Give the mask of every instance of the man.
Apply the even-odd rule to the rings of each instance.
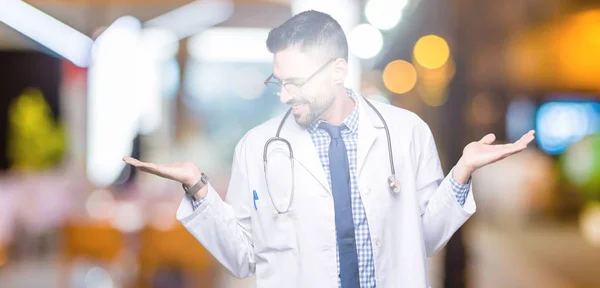
[[[372,107],[357,93],[343,87],[347,73],[348,48],[346,38],[339,24],[330,15],[309,10],[295,16],[270,32],[266,46],[274,54],[273,73],[264,84],[277,86],[281,102],[290,106],[294,120],[279,116],[262,124],[248,132],[236,146],[230,183],[225,202],[220,199],[198,167],[192,163],[153,164],[126,157],[125,161],[145,171],[180,182],[191,197],[184,198],[177,213],[178,220],[236,277],[246,277],[256,273],[257,287],[427,287],[427,258],[443,247],[454,233],[476,210],[470,185],[470,175],[476,169],[523,150],[533,138],[533,130],[516,142],[504,145],[490,145],[495,139],[493,133],[465,147],[462,157],[448,176],[444,178],[433,138],[428,126],[415,114],[393,106],[377,103]],[[391,173],[389,163],[393,159],[399,191],[393,192],[387,180]],[[281,141],[275,141],[265,151],[265,143],[279,131],[281,137],[289,141],[289,147]],[[293,151],[293,161],[273,161],[282,150],[288,155]],[[392,144],[393,158],[389,158],[388,141]],[[391,138],[386,137],[385,123]]]

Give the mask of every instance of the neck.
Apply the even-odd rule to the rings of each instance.
[[[343,87],[339,88],[341,89],[336,89],[334,97],[334,101],[332,105],[320,118],[328,123],[336,126],[342,124],[354,108],[355,104],[354,102],[348,94],[347,90]]]

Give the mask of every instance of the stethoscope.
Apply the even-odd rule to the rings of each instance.
[[[275,137],[270,138],[264,145],[263,158],[264,164],[265,180],[269,197],[274,207],[275,207],[274,214],[284,214],[289,212],[294,198],[294,160],[292,147],[289,141],[279,136],[282,128],[292,109],[290,108],[285,114],[278,127]],[[286,144],[289,150],[289,157],[291,165],[292,185],[290,199],[285,210],[280,210],[275,203],[272,196],[271,191],[269,188],[267,173],[267,150],[269,145],[276,141],[280,141]],[[389,130],[387,124],[382,116],[372,103],[362,96],[365,101],[374,111],[383,123],[386,134],[391,174],[388,178],[388,186],[393,193],[400,193],[400,185],[395,175],[395,170],[393,160],[393,155]]]

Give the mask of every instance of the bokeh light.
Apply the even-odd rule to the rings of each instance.
[[[87,272],[85,276],[85,288],[110,288],[114,287],[114,282],[109,272],[103,268],[99,267],[94,267]]]
[[[549,102],[543,104],[538,110],[536,117],[537,140],[540,148],[550,154],[558,154],[562,152],[572,143],[576,142],[586,135],[597,132],[600,125],[600,104],[587,102]]]
[[[522,31],[515,33],[508,42],[507,48],[505,52],[506,74],[513,85],[522,89],[533,89],[542,90],[549,89],[572,90],[589,90],[600,91],[600,82],[597,77],[600,73],[600,43],[598,36],[600,32],[600,9],[585,9],[585,11],[566,15]]]
[[[371,25],[367,24],[361,24],[354,27],[348,37],[348,41],[350,52],[351,52],[358,57],[364,59],[368,59],[373,57],[377,55],[380,51],[383,45],[383,37],[380,31],[376,28]]]
[[[384,84],[386,88],[395,93],[402,94],[408,92],[413,89],[417,81],[417,73],[415,67],[410,63],[406,61],[402,60],[396,60],[389,63],[385,68],[382,75]]]
[[[401,18],[403,9],[408,4],[408,0],[370,0],[365,7],[365,15],[370,24],[379,29],[383,30],[387,30],[392,28],[397,25]]]
[[[448,61],[450,54],[449,46],[446,41],[442,38],[438,36],[434,35],[428,35],[420,38],[417,42],[414,47],[414,57],[419,64],[424,67],[430,69],[435,69],[441,67]]]
[[[86,210],[90,217],[96,220],[106,220],[110,218],[113,214],[115,209],[115,200],[112,194],[109,190],[103,189],[98,189],[91,193],[88,197],[85,204]]]
[[[116,208],[111,219],[111,223],[113,227],[115,227],[124,233],[132,233],[140,231],[143,227],[145,223],[143,218],[141,209],[137,203],[131,202],[119,202],[116,204]]]

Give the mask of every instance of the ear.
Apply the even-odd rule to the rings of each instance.
[[[332,84],[337,85],[343,85],[347,76],[348,72],[348,66],[347,62],[343,59],[341,58],[337,58],[332,64],[333,69],[332,72]]]

